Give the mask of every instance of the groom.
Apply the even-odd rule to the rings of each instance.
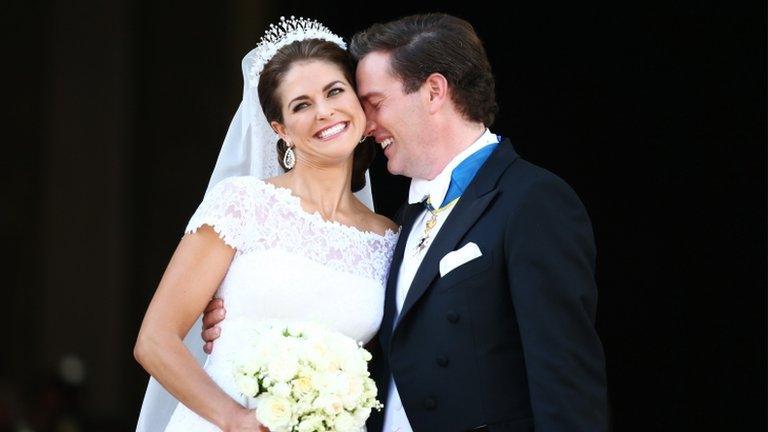
[[[580,201],[568,185],[554,175],[519,158],[509,141],[488,131],[496,110],[493,75],[483,47],[470,23],[449,15],[428,13],[373,26],[353,37],[349,49],[358,62],[356,75],[359,95],[369,122],[368,131],[384,149],[390,173],[412,177],[408,201],[398,212],[397,222],[403,226],[388,278],[384,315],[374,355],[373,372],[385,407],[383,415],[374,413],[368,424],[369,432],[450,431],[607,431],[606,381],[602,348],[594,327],[597,294],[594,280],[595,250],[590,221]],[[215,325],[223,312],[216,301],[205,315],[207,348],[216,335]]]

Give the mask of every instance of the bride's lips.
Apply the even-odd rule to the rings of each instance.
[[[334,124],[328,127],[324,128],[313,135],[317,139],[322,141],[326,141],[331,140],[341,135],[348,130],[349,126],[349,121],[343,121]]]

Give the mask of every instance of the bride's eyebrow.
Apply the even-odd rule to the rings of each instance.
[[[328,84],[323,87],[323,92],[327,91],[332,87],[337,84],[344,84],[341,80],[336,80]],[[288,104],[289,107],[292,103],[293,103],[299,100],[308,99],[310,99],[310,97],[306,95],[300,95],[291,100]]]

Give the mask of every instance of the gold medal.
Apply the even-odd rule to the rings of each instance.
[[[439,214],[455,205],[459,198],[456,198],[444,206],[436,210],[431,204],[430,199],[427,199],[426,204],[427,209],[430,213],[430,218],[426,221],[424,232],[415,249],[415,255],[417,255],[427,247],[429,243],[431,230],[437,225],[437,218]]]

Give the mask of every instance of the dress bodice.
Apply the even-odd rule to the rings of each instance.
[[[385,282],[398,234],[389,230],[383,235],[324,220],[319,213],[308,213],[302,208],[300,200],[289,189],[278,187],[253,177],[229,177],[216,185],[206,196],[189,222],[185,232],[194,232],[204,225],[210,225],[225,242],[237,251],[215,296],[223,299],[228,314],[220,325],[222,332],[203,368],[225,392],[246,406],[250,405],[248,399],[239,394],[233,379],[232,361],[242,347],[243,340],[241,331],[254,321],[313,321],[364,343],[369,341],[378,330],[383,312]],[[212,431],[219,430],[179,403],[165,432]]]
[[[236,254],[216,296],[223,299],[227,309],[227,319],[244,316],[250,319],[312,320],[339,331],[359,341],[367,342],[378,329],[382,314],[385,282],[397,234],[389,230],[383,235],[324,220],[319,213],[308,213],[302,208],[300,200],[288,190],[252,177],[226,178],[210,191],[189,222],[186,232],[192,232],[205,224],[211,225],[227,244],[236,249]]]

